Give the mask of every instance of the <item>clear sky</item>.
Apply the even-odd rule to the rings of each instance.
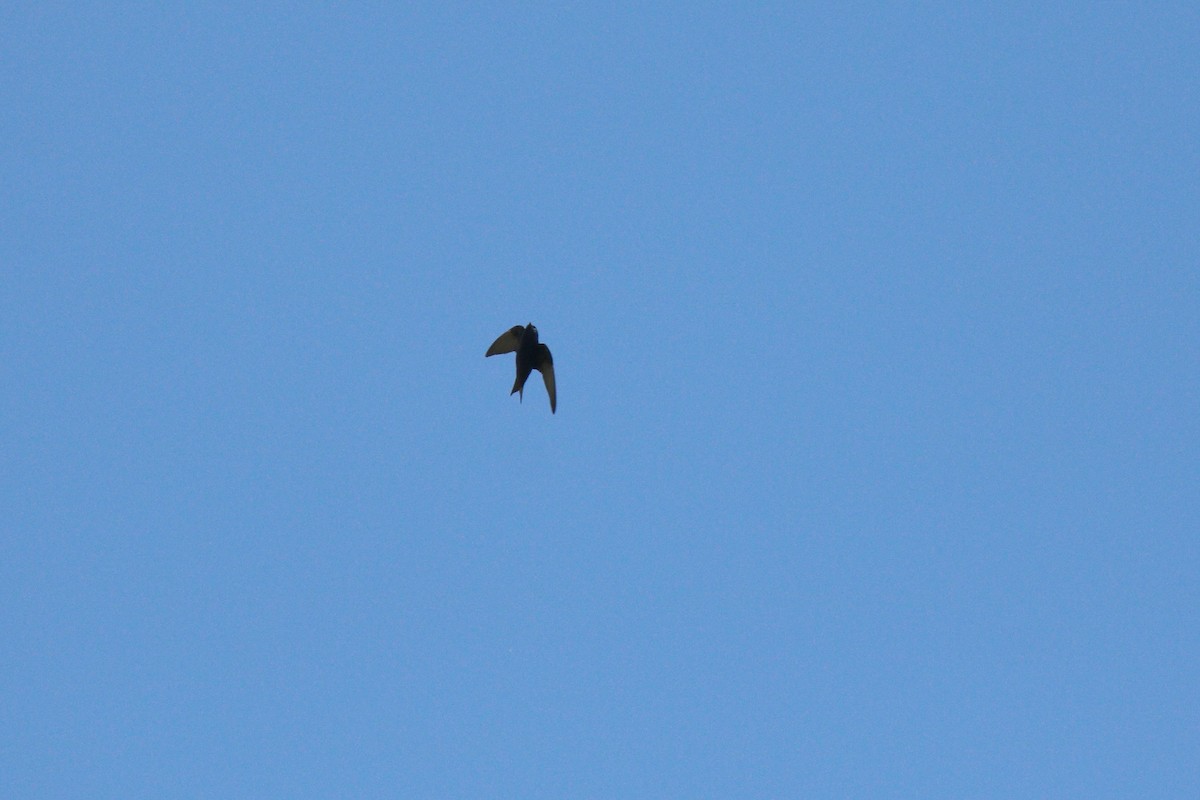
[[[801,4],[436,4],[18,3],[0,12],[0,788],[3,798],[947,798],[1200,797],[1200,8],[1195,3]],[[535,375],[522,402],[510,395],[513,357],[483,358],[497,334],[532,320],[556,358],[558,414]]]

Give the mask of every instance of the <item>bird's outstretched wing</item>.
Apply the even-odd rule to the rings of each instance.
[[[495,340],[486,352],[485,357],[489,357],[494,355],[514,352],[518,349],[524,330],[524,326],[517,325],[512,328],[501,335]]]
[[[556,412],[556,386],[552,355],[548,347],[544,344],[539,344],[537,362],[535,368],[540,371],[549,397],[552,413]]]

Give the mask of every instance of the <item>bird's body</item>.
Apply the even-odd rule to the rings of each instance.
[[[531,372],[536,369],[541,372],[549,397],[552,413],[556,412],[556,389],[552,358],[549,348],[544,344],[539,342],[537,328],[531,323],[526,326],[515,326],[497,338],[486,353],[485,357],[512,352],[516,352],[516,377],[511,393],[518,393],[523,402],[523,387]]]

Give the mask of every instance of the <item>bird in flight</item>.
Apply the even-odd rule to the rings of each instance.
[[[520,398],[523,403],[523,387],[532,370],[540,371],[548,393],[552,414],[556,411],[556,389],[552,355],[549,348],[539,341],[537,328],[531,323],[526,326],[515,326],[499,336],[487,350],[485,357],[512,352],[516,352],[516,378],[511,393],[520,393]]]

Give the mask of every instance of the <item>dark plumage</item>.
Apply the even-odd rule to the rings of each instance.
[[[536,369],[541,372],[549,397],[552,413],[556,411],[556,389],[552,355],[546,344],[539,343],[537,328],[531,323],[526,326],[515,326],[498,337],[486,352],[485,357],[512,352],[516,352],[516,378],[511,393],[520,393],[520,398],[523,403],[523,387],[532,370]]]

